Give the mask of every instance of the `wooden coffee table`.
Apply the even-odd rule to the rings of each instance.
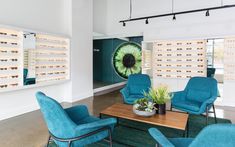
[[[164,115],[156,115],[149,117],[145,117],[137,116],[137,115],[133,113],[133,106],[131,105],[117,103],[113,105],[100,112],[100,117],[103,115],[111,116],[113,117],[125,119],[134,121],[139,122],[150,124],[158,126],[169,127],[167,128],[172,128],[184,131],[184,136],[188,136],[188,119],[189,115],[184,113],[170,111],[166,111],[166,114]]]

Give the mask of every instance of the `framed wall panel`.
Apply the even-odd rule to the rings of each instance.
[[[43,86],[55,84],[64,82],[70,79],[70,43],[69,38],[63,37],[56,35],[52,35],[30,31],[28,30],[2,25],[0,25],[0,92],[5,92],[33,87]]]
[[[224,42],[224,80],[228,80],[233,81],[235,80],[235,37],[233,38],[226,38]]]
[[[180,40],[178,41],[158,41],[154,42],[153,49],[153,57],[152,61],[153,67],[153,76],[155,77],[166,78],[190,78],[194,76],[206,76],[206,41],[204,40]]]
[[[0,90],[9,89],[17,87],[22,86],[22,63],[21,65],[22,59],[22,32],[17,30],[11,29],[0,28]]]
[[[36,61],[35,65],[36,69],[36,83],[46,82],[53,81],[57,81],[69,79],[70,74],[69,69],[69,39],[61,37],[58,37],[50,35],[40,34],[36,34]]]
[[[152,60],[153,58],[152,59],[153,54],[152,56],[153,52],[153,42],[142,42],[142,73],[144,74],[148,74],[151,78],[152,76]]]

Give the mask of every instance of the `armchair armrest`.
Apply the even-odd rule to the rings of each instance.
[[[161,133],[158,129],[154,128],[151,128],[148,130],[151,136],[163,147],[174,147],[174,145]]]
[[[200,112],[198,113],[202,113],[206,112],[206,107],[212,105],[216,99],[216,96],[214,96],[210,98],[203,102],[200,108]]]
[[[186,96],[186,95],[185,91],[176,91],[178,92],[174,92],[170,93],[173,94],[172,103],[179,101],[184,101]]]
[[[89,116],[89,113],[87,107],[84,105],[78,105],[76,106],[75,106],[68,108],[65,109],[66,112],[69,116],[74,122],[77,122],[82,119]]]
[[[76,132],[80,135],[86,134],[93,131],[97,130],[103,127],[110,127],[110,129],[114,129],[113,128],[117,121],[115,118],[110,118],[106,119],[103,119],[93,122],[85,124],[80,125],[76,127]]]
[[[120,91],[124,98],[125,100],[129,95],[129,91],[127,87],[124,87],[124,88],[120,90]]]

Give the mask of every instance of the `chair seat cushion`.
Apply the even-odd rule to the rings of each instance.
[[[169,138],[169,141],[176,147],[187,147],[192,143],[193,139],[194,138]]]
[[[135,99],[144,98],[144,96],[140,94],[138,95],[129,95],[130,100],[131,99]]]
[[[191,111],[198,112],[200,109],[201,103],[193,101],[178,101],[180,102],[176,102],[172,104],[174,108],[175,107],[179,109],[182,108],[182,109]]]
[[[92,116],[90,116],[85,118],[81,120],[77,121],[79,122],[74,122],[77,123],[79,125],[80,124],[84,124],[94,122],[100,120],[99,118]]]
[[[130,94],[135,95],[143,95],[144,91],[148,91],[148,86],[146,85],[132,85],[129,87],[130,93]]]
[[[210,91],[205,91],[193,89],[189,89],[187,92],[186,100],[187,98],[187,100],[191,100],[199,102],[203,102],[209,98],[210,98],[211,94],[210,95]]]
[[[142,95],[129,95],[128,99],[125,99],[125,102],[128,104],[134,104],[135,100],[145,97]]]

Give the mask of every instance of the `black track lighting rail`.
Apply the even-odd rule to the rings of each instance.
[[[235,4],[232,5],[227,5],[215,7],[212,7],[200,9],[191,10],[178,12],[169,13],[157,15],[148,16],[144,17],[140,17],[128,19],[119,21],[119,23],[123,23],[123,26],[125,26],[125,22],[129,22],[133,21],[144,20],[144,19],[148,20],[152,18],[156,18],[170,16],[174,16],[174,19],[176,15],[178,15],[192,13],[206,11],[207,15],[206,13],[206,16],[210,16],[208,15],[210,10],[215,10],[222,9],[231,8],[235,7]]]

